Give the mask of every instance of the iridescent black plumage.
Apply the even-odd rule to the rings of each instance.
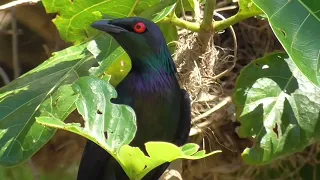
[[[122,82],[116,88],[119,97],[112,101],[118,104],[125,104],[131,106],[135,111],[137,118],[137,133],[130,145],[137,146],[144,149],[144,143],[150,141],[164,141],[173,143],[180,146],[186,142],[190,128],[190,104],[188,94],[180,88],[176,75],[176,69],[168,49],[164,38],[159,28],[153,22],[140,18],[131,18],[117,19],[109,21],[102,20],[93,24],[93,27],[106,32],[113,36],[117,42],[121,45],[131,58],[132,64],[132,69]],[[128,178],[115,160],[106,152],[101,148],[88,140],[80,165],[78,175],[78,180],[124,180]],[[159,178],[169,164],[167,163],[150,172],[144,179],[147,180],[154,180]],[[144,33],[136,33],[133,28],[137,22],[141,22],[147,27]]]

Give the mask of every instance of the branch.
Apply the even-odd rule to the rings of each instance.
[[[214,20],[213,25],[215,32],[217,32],[225,29],[248,18],[262,14],[264,13],[262,12],[253,12],[249,13],[243,13],[239,14],[239,13],[224,20],[219,21],[215,21]],[[161,22],[171,23],[172,24],[179,27],[184,28],[191,31],[196,32],[200,32],[201,28],[199,23],[194,22],[190,22],[179,18],[175,16],[171,17],[165,17]]]
[[[18,35],[17,22],[16,13],[16,9],[15,7],[11,9],[12,17],[11,27],[12,29],[12,53],[13,61],[14,77],[15,79],[19,77],[20,75],[21,70],[18,55]]]
[[[216,2],[216,0],[207,0],[205,4],[204,13],[204,18],[201,24],[201,29],[206,30],[204,31],[209,31],[213,28],[212,24],[213,18],[213,13],[215,8]]]
[[[167,17],[163,18],[161,22],[168,23],[170,23],[176,26],[187,29],[188,30],[190,30],[194,32],[200,32],[200,24],[198,23],[191,22],[184,20],[181,19],[175,16],[171,17]]]
[[[237,13],[237,14],[226,19],[225,20],[217,21],[214,22],[214,28],[216,32],[219,31],[223,30],[229,27],[230,26],[242,21],[248,18],[253,17],[264,13],[262,12],[255,11],[257,12],[243,13]]]

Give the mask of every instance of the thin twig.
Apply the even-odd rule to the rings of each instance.
[[[31,158],[28,160],[29,165],[31,168],[31,170],[33,174],[34,180],[39,180],[39,175],[33,162]]]
[[[183,1],[181,0],[179,0],[181,7],[182,11],[180,12],[182,12],[182,16],[185,21],[187,19],[186,16],[184,8]]]
[[[223,7],[215,9],[215,12],[219,12],[224,11],[237,9],[239,7],[236,5],[230,5],[232,6]]]
[[[232,101],[231,97],[229,96],[226,97],[220,102],[212,108],[204,113],[199,115],[196,117],[192,119],[193,124],[195,122],[197,122],[202,119],[208,116],[218,110]]]
[[[12,51],[13,61],[14,75],[14,79],[18,78],[20,75],[20,66],[18,58],[18,33],[17,26],[16,13],[16,9],[15,7],[11,9],[12,13],[12,30],[13,34],[12,35]]]
[[[0,10],[4,10],[12,8],[18,6],[23,5],[27,5],[34,4],[38,2],[40,2],[40,0],[15,0],[17,1],[13,1],[8,3],[1,6],[0,5]]]
[[[213,14],[216,4],[216,0],[207,0],[205,4],[203,19],[202,23],[201,24],[201,28],[207,31],[210,31],[212,27],[213,18]]]
[[[3,80],[5,85],[8,84],[9,84],[10,80],[8,76],[2,67],[0,67],[0,76],[1,76]]]

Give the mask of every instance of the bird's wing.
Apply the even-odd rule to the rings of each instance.
[[[176,138],[173,143],[177,145],[177,146],[181,146],[185,144],[186,143],[189,136],[190,129],[191,125],[191,114],[190,99],[188,93],[183,89],[181,89],[180,109],[180,120],[177,127]],[[165,163],[160,166],[154,169],[146,175],[143,179],[144,180],[154,180],[161,176],[165,170],[171,164],[169,163]]]
[[[110,156],[105,150],[96,144],[88,140],[85,147],[82,157],[78,172],[77,180],[96,180],[103,179],[100,176],[104,174],[105,168],[105,164]]]
[[[181,90],[180,109],[180,120],[178,126],[175,143],[177,146],[181,146],[186,143],[189,136],[189,134],[191,126],[191,113],[190,100],[189,95],[186,90],[182,89]]]
[[[90,141],[88,141],[85,148],[79,169],[78,174],[77,180],[109,180],[116,179],[113,173],[114,169],[118,169],[106,164],[109,162],[116,161],[107,152],[94,143]],[[177,127],[176,137],[173,144],[180,146],[186,143],[188,138],[191,124],[190,100],[188,94],[185,90],[181,89],[180,108],[180,119],[179,123]],[[151,180],[158,179],[154,177],[159,177],[164,171],[170,163],[166,163],[149,172],[147,176],[142,179],[145,180]],[[119,173],[124,177],[126,173],[122,172],[123,173]],[[112,169],[104,169],[107,167]]]

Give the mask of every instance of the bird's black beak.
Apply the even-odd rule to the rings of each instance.
[[[103,31],[110,34],[118,34],[122,32],[126,32],[127,30],[123,28],[112,23],[112,21],[106,20],[101,20],[97,21],[91,24],[91,28],[92,27],[99,30]]]

